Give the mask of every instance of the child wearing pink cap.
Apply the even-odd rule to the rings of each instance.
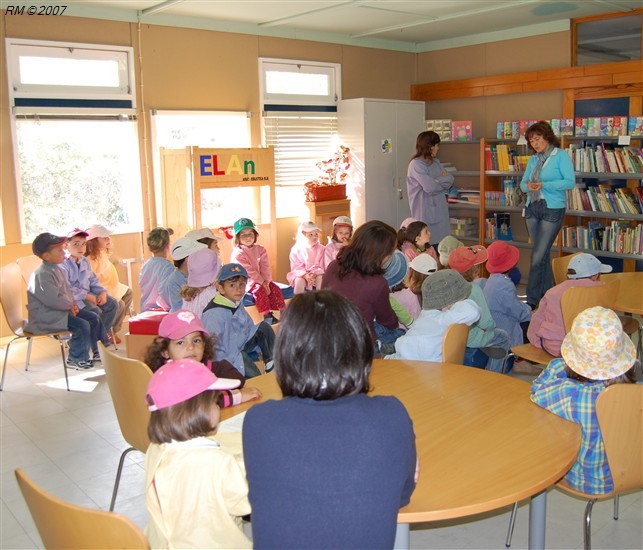
[[[497,240],[490,244],[487,250],[488,258],[486,266],[490,274],[489,278],[484,287],[484,295],[497,327],[507,332],[510,338],[510,347],[521,345],[527,341],[526,337],[527,325],[531,317],[531,307],[518,299],[515,286],[508,275],[518,262],[520,254],[517,248],[501,240]]]
[[[220,406],[225,407],[230,406],[261,397],[261,392],[255,388],[243,387],[245,383],[245,378],[231,363],[226,360],[215,361],[215,344],[216,336],[210,336],[199,318],[192,312],[185,310],[179,310],[164,317],[159,326],[159,335],[146,351],[145,363],[155,372],[168,362],[186,359],[190,359],[203,363],[218,377],[236,379],[240,382],[238,390],[225,391],[221,393]]]
[[[153,374],[147,389],[146,402],[151,413],[148,428],[150,442],[145,459],[146,487],[146,502],[151,517],[145,531],[151,548],[252,548],[251,543],[241,529],[241,516],[251,513],[242,455],[240,431],[215,437],[220,416],[218,390],[230,390],[239,386],[239,380],[219,378],[204,365],[192,358],[168,362]]]
[[[611,310],[601,307],[592,307],[582,312],[575,318],[571,330],[565,337],[561,346],[562,358],[554,359],[532,385],[531,398],[533,402],[563,418],[580,424],[582,428],[581,448],[577,460],[565,477],[565,481],[576,490],[591,494],[605,494],[613,491],[613,483],[596,414],[596,399],[607,386],[618,383],[636,383],[634,372],[637,363],[635,346],[622,329],[622,325],[617,315]]]
[[[328,242],[325,247],[324,258],[324,269],[326,269],[330,263],[336,259],[338,253],[345,245],[349,243],[353,233],[353,224],[351,219],[347,216],[337,216],[333,222],[333,232],[332,237],[328,237]]]
[[[402,251],[409,262],[421,253],[425,253],[430,255],[438,262],[438,257],[434,247],[430,244],[431,236],[427,223],[411,218],[407,218],[402,223],[397,235],[397,248]]]
[[[288,283],[293,287],[295,294],[300,294],[307,290],[320,289],[322,280],[325,248],[319,241],[321,229],[310,221],[299,224],[296,241],[291,249],[289,257],[291,269],[287,276]]]
[[[190,257],[188,265],[188,271],[187,284],[182,287],[180,291],[180,295],[183,299],[183,303],[182,308],[193,312],[196,316],[201,317],[203,311],[216,294],[216,289],[214,284],[220,268],[219,257],[213,250],[206,248],[193,253]]]

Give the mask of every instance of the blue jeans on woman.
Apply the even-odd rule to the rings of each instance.
[[[553,273],[551,267],[550,254],[551,248],[562,226],[565,214],[565,208],[547,209],[546,200],[542,199],[531,203],[525,210],[525,220],[532,242],[531,264],[527,289],[527,303],[533,307],[537,306],[544,295],[554,284]]]

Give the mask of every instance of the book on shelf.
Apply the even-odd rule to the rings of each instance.
[[[452,136],[453,141],[462,142],[473,141],[472,121],[452,121]]]
[[[610,173],[631,174],[643,172],[643,149],[632,146],[619,147],[612,144],[601,143],[594,145],[573,143],[568,146],[566,150],[570,157],[576,172],[597,173]]]
[[[639,198],[639,188],[613,187],[607,183],[601,183],[596,185],[577,184],[574,189],[567,190],[567,207],[573,210],[623,214],[641,214],[641,207],[643,203],[643,198]]]
[[[485,144],[485,169],[496,171],[524,171],[531,155],[520,155],[516,149],[505,144]]]
[[[493,240],[513,240],[512,236],[510,214],[509,212],[497,212],[493,213],[487,213],[485,219],[485,230],[486,238]]]
[[[462,218],[458,218],[450,217],[450,231],[453,236],[474,239],[478,239],[478,227],[477,218],[472,217]]]
[[[632,225],[629,221],[615,220],[608,225],[603,225],[599,222],[589,222],[587,226],[564,226],[562,232],[563,246],[590,250],[611,252],[619,254],[643,255],[643,224]]]
[[[631,136],[643,136],[643,116],[634,116],[629,118],[628,127],[628,134]]]
[[[447,203],[456,204],[470,204],[479,205],[480,201],[480,191],[471,189],[457,189],[457,195],[447,195],[446,199]]]

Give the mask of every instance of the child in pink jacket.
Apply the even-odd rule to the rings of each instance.
[[[300,224],[295,245],[292,248],[289,255],[291,270],[287,275],[288,282],[293,288],[295,294],[300,294],[307,290],[320,289],[322,278],[324,271],[323,267],[325,248],[319,241],[321,229],[312,222],[308,221]]]
[[[324,262],[324,269],[326,269],[331,262],[335,260],[341,248],[342,248],[349,243],[353,232],[353,224],[351,220],[348,216],[338,216],[333,222],[333,233],[332,237],[328,237],[328,242],[325,247]]]
[[[253,295],[257,309],[264,316],[264,320],[270,324],[275,324],[280,321],[271,313],[275,310],[282,311],[286,306],[281,290],[272,280],[269,259],[265,248],[257,243],[258,233],[252,220],[245,218],[241,218],[234,223],[234,245],[229,262],[241,264],[249,274],[246,290]]]

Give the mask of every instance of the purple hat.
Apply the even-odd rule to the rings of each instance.
[[[157,411],[186,401],[206,391],[213,390],[229,390],[239,387],[241,381],[237,379],[231,379],[219,378],[200,362],[190,359],[184,359],[168,362],[153,374],[148,385],[146,399],[149,411]]]
[[[220,267],[218,255],[209,248],[204,248],[193,253],[189,256],[187,285],[196,288],[210,286],[216,279]]]

